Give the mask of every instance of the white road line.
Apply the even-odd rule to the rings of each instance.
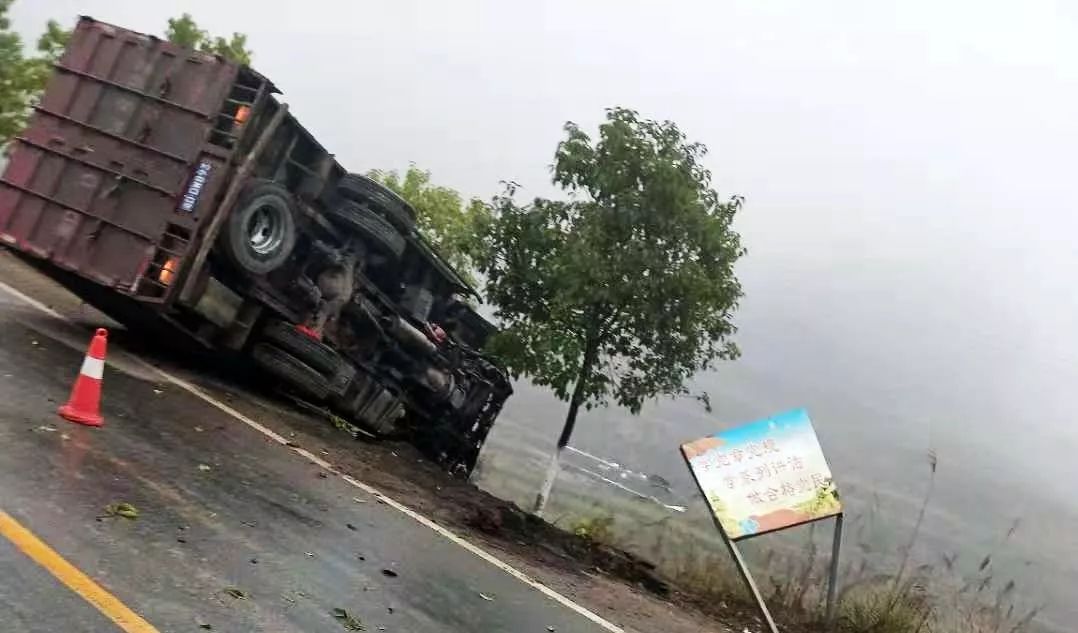
[[[0,282],[0,289],[9,294],[40,311],[65,322],[72,323],[72,321],[45,304],[14,288],[3,282]]]
[[[307,450],[290,444],[289,440],[272,430],[206,393],[195,385],[166,371],[133,354],[126,354],[137,363],[151,370],[168,382],[211,405],[322,468],[338,475],[342,480],[374,497],[445,538],[565,607],[612,633],[625,633],[624,629],[598,615],[550,588],[488,552],[403,504],[385,495],[373,487],[337,470],[333,465]],[[0,281],[0,289],[40,311],[60,320],[73,324],[71,320],[39,301]]]
[[[582,473],[628,493],[642,500],[651,502],[668,510],[682,513],[688,511],[685,506],[667,504],[660,500],[654,496],[644,494],[620,483],[605,476],[582,467],[571,464],[563,464],[564,468]]]

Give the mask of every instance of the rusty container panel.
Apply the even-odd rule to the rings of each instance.
[[[0,181],[0,237],[6,244],[141,300],[164,302],[172,298],[175,272],[183,258],[195,250],[199,229],[207,220],[227,176],[231,149],[211,143],[211,137],[238,71],[237,65],[151,37],[83,17],[77,27],[28,126],[11,144],[9,162]]]

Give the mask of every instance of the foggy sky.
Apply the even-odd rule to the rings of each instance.
[[[721,193],[745,195],[746,209],[737,224],[750,253],[738,269],[747,294],[738,317],[744,366],[791,393],[840,395],[909,424],[911,445],[928,447],[954,439],[954,451],[984,452],[1005,462],[1017,450],[1042,451],[1064,458],[1078,448],[1072,421],[1078,313],[1074,164],[1078,138],[1078,32],[1074,10],[1046,2],[754,2],[640,3],[560,0],[547,2],[290,2],[189,2],[18,0],[12,10],[15,26],[30,39],[50,17],[70,23],[78,12],[142,31],[160,33],[168,17],[185,9],[214,34],[247,32],[255,67],[275,80],[298,117],[351,169],[404,168],[412,160],[464,194],[489,197],[505,178],[524,184],[524,195],[550,195],[549,164],[566,119],[593,129],[607,106],[622,105],[677,122],[690,137],[712,148],[708,162]],[[1063,495],[1074,467],[1050,461],[1022,477],[1037,488]]]

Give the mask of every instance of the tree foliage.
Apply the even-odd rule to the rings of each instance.
[[[0,0],[0,144],[4,143],[22,129],[34,101],[44,86],[51,72],[52,64],[59,58],[71,33],[62,29],[58,23],[51,20],[47,23],[45,32],[40,36],[36,44],[37,55],[26,55],[21,37],[11,30],[11,25],[7,15],[13,0]]]
[[[234,33],[228,38],[210,35],[207,31],[200,29],[197,24],[189,13],[184,13],[180,17],[169,19],[165,34],[166,38],[171,42],[184,46],[220,56],[243,64],[250,65],[252,60],[252,53],[247,47],[247,35],[239,33]]]
[[[421,169],[412,164],[402,177],[397,171],[370,171],[368,176],[380,182],[411,204],[417,213],[417,227],[433,243],[435,247],[468,282],[475,285],[475,261],[483,244],[482,238],[490,221],[490,209],[485,203],[474,198],[466,202],[457,190],[432,184],[430,172]]]
[[[701,164],[707,147],[689,141],[673,122],[646,120],[630,109],[610,109],[595,141],[571,121],[565,125],[566,138],[556,148],[552,181],[568,193],[568,201],[537,199],[525,206],[517,205],[512,188],[494,201],[494,219],[487,236],[487,254],[480,268],[487,278],[486,295],[506,327],[494,342],[494,349],[517,375],[525,375],[571,403],[560,447],[567,443],[578,409],[613,402],[636,413],[649,398],[687,393],[686,382],[698,371],[712,367],[717,360],[737,358],[732,317],[742,293],[733,265],[744,252],[732,223],[743,202],[740,197],[723,200],[711,186],[711,173]]]

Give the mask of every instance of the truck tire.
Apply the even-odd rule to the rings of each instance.
[[[276,269],[286,262],[291,255],[297,236],[291,194],[282,186],[269,181],[254,181],[233,208],[225,223],[220,240],[225,253],[235,266],[243,272],[255,275],[264,275]]]
[[[362,204],[352,201],[344,201],[330,209],[329,217],[345,227],[360,234],[372,248],[383,254],[399,259],[405,250],[406,242],[404,238],[391,224]]]
[[[262,370],[275,377],[302,395],[317,401],[327,399],[331,389],[328,380],[316,370],[293,356],[271,345],[263,343],[255,346],[252,351],[252,357],[254,361]]]
[[[341,369],[342,359],[334,350],[321,342],[297,330],[294,325],[278,320],[273,320],[262,331],[262,338],[291,355],[322,374],[333,377]]]
[[[374,180],[360,174],[348,173],[342,177],[337,186],[338,193],[344,198],[357,202],[368,202],[377,210],[385,214],[386,218],[398,229],[406,234],[415,228],[416,212],[404,199],[388,188]]]

